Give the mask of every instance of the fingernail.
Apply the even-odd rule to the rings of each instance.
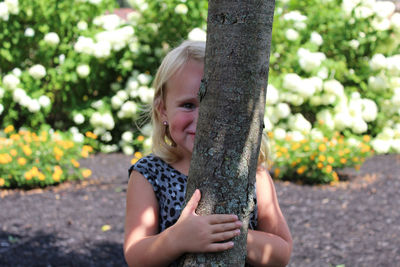
[[[236,231],[235,229],[235,234],[238,235],[239,235],[241,231],[238,229]]]

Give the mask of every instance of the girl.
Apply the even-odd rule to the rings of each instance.
[[[218,214],[203,216],[197,215],[195,211],[201,196],[197,189],[183,210],[187,178],[195,137],[199,103],[197,96],[203,74],[205,50],[205,42],[186,41],[168,53],[159,68],[154,81],[155,94],[152,108],[153,138],[153,153],[141,159],[129,169],[130,177],[127,194],[124,249],[125,259],[130,266],[174,266],[178,258],[185,253],[225,251],[235,245],[229,240],[240,233],[241,223],[236,215],[228,214]],[[253,213],[249,228],[247,240],[247,263],[256,266],[284,266],[288,264],[292,247],[291,235],[280,209],[272,179],[263,166],[266,156],[262,145],[256,178],[257,208]]]

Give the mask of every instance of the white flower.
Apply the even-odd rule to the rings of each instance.
[[[102,115],[98,112],[94,112],[96,113],[93,113],[90,119],[90,124],[95,127],[102,125]]]
[[[3,2],[7,5],[9,13],[14,15],[18,14],[19,10],[19,5],[18,0],[6,0]]]
[[[394,89],[394,93],[391,99],[391,103],[392,102],[394,106],[400,106],[400,87]]]
[[[271,84],[268,84],[266,96],[266,104],[269,105],[276,104],[279,100],[279,93],[277,89]]]
[[[111,99],[111,104],[113,109],[119,109],[122,105],[124,101],[122,100],[121,99],[121,98],[116,95],[114,95]]]
[[[376,138],[377,139],[372,140],[371,143],[371,144],[373,148],[376,152],[376,153],[381,154],[388,153],[390,149],[391,143],[391,141],[389,140],[384,140]]]
[[[128,96],[127,92],[123,90],[119,90],[116,94],[117,97],[123,102],[127,100],[129,96]]]
[[[147,123],[147,124],[143,126],[140,130],[143,135],[147,136],[151,136],[152,132],[153,132],[153,128],[151,123]]]
[[[102,1],[103,0],[88,0],[89,3],[96,5],[100,4]]]
[[[278,127],[276,127],[273,132],[273,135],[276,140],[281,140],[285,139],[286,135],[286,131],[282,128]]]
[[[42,79],[46,74],[46,70],[43,65],[37,64],[29,68],[29,73],[33,78],[38,79]]]
[[[320,34],[316,32],[312,32],[311,35],[310,39],[311,43],[315,44],[315,45],[319,46],[323,44],[323,40],[321,35]]]
[[[103,27],[106,30],[112,30],[116,29],[122,24],[122,20],[121,19],[118,15],[114,14],[107,14],[109,15],[105,15],[97,17],[93,20],[93,22],[95,25]]]
[[[393,139],[391,143],[391,146],[396,153],[400,153],[400,138],[395,138],[397,139]]]
[[[78,22],[77,27],[79,30],[83,31],[87,29],[88,27],[88,25],[86,21],[82,21],[82,20]]]
[[[354,13],[356,18],[361,19],[367,18],[373,15],[374,13],[372,9],[366,6],[359,6],[354,9]]]
[[[138,91],[141,101],[145,103],[150,103],[153,99],[154,94],[153,90],[152,90],[147,87],[142,86],[140,87],[139,87]]]
[[[323,85],[323,90],[328,93],[336,96],[341,97],[344,95],[344,88],[342,84],[338,81],[333,79],[334,80],[329,80],[324,82]]]
[[[27,107],[28,109],[31,113],[35,113],[39,111],[40,109],[40,105],[38,101],[38,100],[35,99],[31,99],[31,100],[28,106]]]
[[[333,130],[335,126],[334,122],[333,117],[330,111],[326,109],[319,111],[316,115],[318,121],[320,121],[325,125],[329,128],[327,129]]]
[[[362,117],[366,122],[370,122],[375,120],[377,116],[378,112],[378,107],[374,101],[369,99],[362,99]]]
[[[49,97],[45,95],[41,95],[43,96],[40,96],[38,100],[40,105],[45,108],[47,108],[51,103],[51,101]]]
[[[272,131],[273,127],[273,125],[269,118],[268,117],[264,117],[264,125],[265,129],[263,130],[268,131]]]
[[[296,11],[291,11],[287,13],[282,16],[284,20],[289,21],[289,20],[296,21],[304,21],[308,18],[306,16],[302,15],[299,11],[295,10]]]
[[[305,136],[299,131],[293,130],[295,131],[291,131],[286,134],[292,138],[292,141],[297,142],[301,141],[301,140],[305,139]]]
[[[318,129],[317,128],[313,128],[310,132],[310,136],[315,140],[322,140],[324,136],[322,132]]]
[[[9,11],[7,6],[5,2],[0,2],[0,19],[5,20],[3,21],[8,21],[9,17]]]
[[[385,31],[390,29],[391,25],[390,20],[386,18],[384,19],[376,19],[372,20],[371,24],[373,29],[377,30],[378,31]]]
[[[119,148],[118,145],[114,144],[110,145],[107,145],[101,144],[100,147],[101,152],[106,153],[110,153],[118,151]]]
[[[13,98],[14,102],[20,103],[20,102],[23,98],[27,97],[26,91],[21,88],[16,88],[13,92]]]
[[[6,89],[13,90],[19,85],[20,81],[20,79],[16,76],[13,74],[8,74],[3,77],[2,81],[5,88]]]
[[[151,75],[146,74],[142,73],[137,76],[137,80],[138,80],[140,84],[144,85],[148,85],[150,82],[152,78]]]
[[[205,31],[199,28],[194,28],[193,31],[192,29],[188,35],[188,39],[190,40],[197,41],[206,41],[206,35],[207,35]]]
[[[90,38],[82,36],[80,36],[74,46],[74,50],[79,53],[92,54],[92,53],[94,49],[94,41]]]
[[[335,126],[335,129],[340,131],[351,126],[351,117],[347,109],[345,109],[340,112],[336,113],[333,118]]]
[[[44,37],[44,41],[48,44],[51,45],[55,45],[59,44],[60,40],[60,39],[57,33],[53,32],[51,32],[47,33]]]
[[[385,80],[380,76],[370,76],[368,80],[368,82],[369,88],[370,88],[374,91],[379,91],[383,90],[387,88],[387,84]]]
[[[102,108],[104,104],[102,100],[101,99],[96,101],[95,101],[91,104],[91,108],[92,107],[98,110]]]
[[[76,71],[78,75],[80,78],[84,78],[88,76],[90,72],[90,67],[86,64],[81,64],[77,66]]]
[[[111,52],[111,48],[112,48],[110,43],[106,41],[100,41],[102,42],[95,43],[93,47],[94,52],[94,56],[98,58],[105,58],[109,56],[110,56]]]
[[[355,117],[354,119],[353,117],[352,131],[355,133],[360,134],[366,132],[368,130],[368,126],[366,122],[361,118],[363,117]]]
[[[108,130],[112,130],[114,128],[115,124],[114,120],[111,114],[107,113],[105,114],[103,114],[102,118],[104,127]]]
[[[18,68],[14,68],[12,71],[12,72],[15,76],[20,77],[22,73],[22,71]]]
[[[288,122],[290,129],[295,130],[302,132],[309,133],[312,127],[311,123],[307,120],[306,120],[302,114],[298,113],[294,115],[289,117]]]
[[[296,30],[289,28],[291,29],[287,29],[285,33],[285,37],[290,41],[294,41],[298,39],[299,38],[299,34]]]
[[[25,29],[24,36],[29,37],[33,37],[35,35],[35,31],[31,28],[29,27]]]
[[[298,90],[298,86],[301,84],[302,80],[302,79],[298,74],[294,73],[289,73],[285,75],[284,78],[282,86],[286,89],[291,90],[289,91],[295,92]]]
[[[274,114],[279,118],[285,118],[289,116],[291,112],[289,105],[285,103],[279,103],[274,109]]]
[[[65,55],[64,54],[60,54],[58,58],[59,60],[59,64],[63,64],[65,61]]]
[[[375,54],[370,61],[370,66],[372,70],[377,71],[375,70],[380,70],[385,68],[387,64],[386,57],[382,54]]]
[[[125,155],[132,155],[134,152],[134,150],[132,146],[126,145],[122,147],[122,150]]]
[[[74,115],[73,120],[76,124],[80,125],[80,124],[84,123],[85,119],[85,117],[80,113],[78,113]]]
[[[84,135],[78,132],[74,133],[73,132],[73,137],[72,137],[74,142],[81,143],[83,143],[84,139]]]
[[[122,106],[120,111],[118,115],[119,118],[131,118],[135,116],[138,108],[136,103],[132,101],[126,101]]]
[[[3,98],[5,91],[1,86],[0,89],[0,99]]]
[[[0,113],[1,115],[4,110],[4,107],[1,103],[0,106]]]
[[[388,70],[390,75],[396,76],[400,75],[400,55],[398,54],[387,58],[387,70]]]
[[[373,6],[373,10],[378,17],[383,18],[387,18],[392,15],[395,11],[396,7],[394,3],[390,1],[376,1]]]
[[[175,10],[175,13],[184,15],[188,12],[188,8],[185,4],[181,3],[182,4],[179,4],[176,6],[174,12]]]
[[[308,50],[303,48],[299,48],[297,54],[299,57],[299,63],[302,69],[306,71],[306,72],[310,72],[320,66],[323,60],[327,59],[326,58],[325,54],[324,54],[320,52],[311,52]]]
[[[356,49],[358,48],[360,44],[358,40],[354,39],[350,41],[349,44],[351,48]]]
[[[125,131],[122,135],[121,137],[123,141],[127,142],[128,143],[132,142],[133,140],[133,136],[132,132],[128,131]]]
[[[397,12],[393,14],[390,19],[391,27],[396,30],[399,31],[400,29],[400,13],[397,13]]]
[[[112,141],[112,136],[110,132],[107,131],[105,132],[101,135],[100,139],[105,142],[109,142]]]

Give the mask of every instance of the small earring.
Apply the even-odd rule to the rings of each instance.
[[[163,125],[166,126],[168,125],[168,122],[167,121],[163,121]]]

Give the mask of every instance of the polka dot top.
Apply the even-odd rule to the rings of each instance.
[[[142,158],[135,164],[129,168],[129,177],[133,170],[137,171],[143,175],[148,180],[152,186],[159,204],[159,232],[163,231],[167,228],[176,223],[180,215],[185,203],[185,197],[187,180],[187,176],[178,171],[158,157],[152,154]],[[249,225],[249,229],[256,229],[257,221],[257,208],[255,208],[251,215]]]

